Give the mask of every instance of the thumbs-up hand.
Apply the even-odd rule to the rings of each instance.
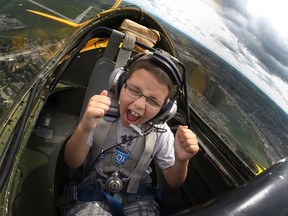
[[[86,109],[82,119],[80,123],[83,130],[89,131],[93,130],[96,126],[100,118],[102,118],[108,110],[110,106],[111,102],[111,98],[108,95],[108,94],[107,90],[103,90],[100,94],[101,95],[95,95],[91,97],[89,101]]]

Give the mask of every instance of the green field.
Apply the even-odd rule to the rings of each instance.
[[[92,6],[92,8],[87,14],[81,22],[91,18],[96,14],[112,6],[115,1],[104,1],[107,3],[97,1],[97,5],[92,5],[89,3],[84,1],[56,0],[33,0],[37,3],[34,3],[24,0],[11,1],[7,0],[2,0],[0,4],[0,14],[9,14],[11,17],[16,18],[26,26],[26,29],[4,31],[0,31],[0,42],[3,42],[7,37],[26,37],[30,39],[46,39],[49,37],[57,37],[62,38],[70,34],[75,29],[66,25],[44,17],[28,12],[27,9],[34,10],[56,16],[60,16],[56,13],[58,13],[69,19],[73,20],[90,6]],[[42,6],[36,5],[41,4]]]

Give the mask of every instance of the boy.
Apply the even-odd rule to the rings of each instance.
[[[115,132],[117,146],[112,157],[115,157],[114,181],[119,180],[115,186],[121,186],[120,191],[112,191],[111,195],[117,194],[122,203],[123,211],[124,215],[159,215],[159,208],[151,193],[145,192],[136,197],[128,193],[122,188],[125,177],[120,171],[122,166],[132,153],[135,146],[140,145],[135,138],[135,133],[130,129],[129,125],[136,125],[140,130],[144,131],[148,126],[157,128],[156,139],[153,148],[152,156],[161,169],[165,179],[170,186],[176,188],[182,185],[186,178],[189,160],[198,152],[199,148],[195,134],[186,126],[179,126],[174,138],[170,129],[166,123],[158,125],[149,123],[149,121],[155,117],[175,92],[175,85],[165,68],[153,60],[153,55],[147,54],[138,59],[129,66],[129,70],[126,75],[125,83],[122,85],[119,97],[119,117],[117,121],[117,128]],[[75,131],[67,143],[65,150],[65,161],[70,168],[76,168],[81,166],[85,161],[92,145],[103,145],[103,143],[93,143],[93,135],[97,129],[98,124],[108,110],[111,104],[111,99],[108,95],[108,91],[104,90],[99,94],[91,97],[86,110],[80,122]],[[111,209],[106,201],[91,201],[89,202],[79,202],[78,205],[67,211],[67,215],[82,215],[90,213],[93,215],[111,215]],[[104,158],[109,154],[103,153],[96,161],[93,178],[98,178],[98,185],[100,181],[103,186],[111,177],[111,173],[105,171],[106,167]],[[144,185],[146,189],[143,191],[149,191],[146,186],[151,186],[151,181],[146,173],[150,174],[148,167],[143,173],[139,188]],[[117,161],[118,156],[123,156],[120,161]],[[140,193],[138,188],[137,194]],[[123,177],[121,181],[119,177]]]

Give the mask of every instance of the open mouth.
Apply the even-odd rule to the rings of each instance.
[[[138,119],[142,116],[137,113],[133,111],[129,110],[127,110],[127,119],[132,122],[134,122],[138,120]]]

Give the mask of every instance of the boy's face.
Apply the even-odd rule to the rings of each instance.
[[[130,92],[130,96],[127,94],[128,90],[124,83],[120,93],[120,103],[119,107],[122,124],[127,127],[131,124],[140,125],[155,117],[162,107],[152,108],[146,104],[147,96],[151,100],[156,102],[157,100],[161,104],[163,104],[169,93],[168,87],[166,85],[160,84],[154,76],[150,73],[144,69],[137,69],[126,82],[127,86],[130,86],[137,91],[139,90],[140,94],[146,95],[136,99],[132,98]]]

